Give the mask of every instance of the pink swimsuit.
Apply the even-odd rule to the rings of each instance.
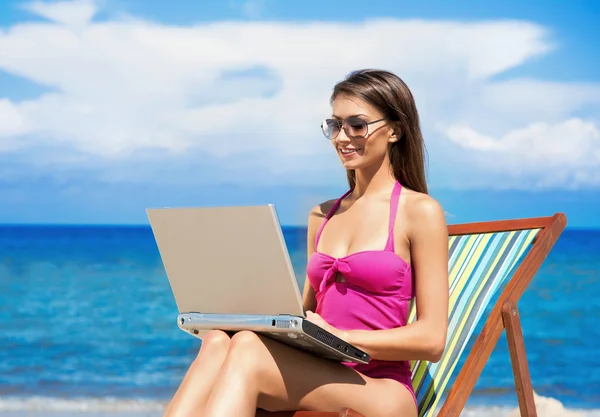
[[[394,225],[401,189],[400,183],[396,182],[391,197],[389,223],[389,233],[386,246],[383,250],[370,250],[353,253],[341,258],[336,258],[318,251],[318,242],[324,226],[338,208],[341,202],[351,191],[346,192],[331,209],[316,234],[315,249],[307,264],[307,276],[316,293],[317,304],[316,313],[320,314],[326,322],[341,330],[364,329],[371,330],[388,329],[406,325],[409,301],[414,296],[411,266],[394,252]],[[363,374],[375,378],[391,378],[406,386],[414,397],[411,379],[410,363],[406,361],[385,361],[373,359],[367,364],[344,363]],[[336,281],[337,272],[346,280],[341,282]]]

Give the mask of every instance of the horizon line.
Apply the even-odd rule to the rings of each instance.
[[[0,221],[0,228],[19,227],[42,227],[89,228],[151,228],[150,223],[37,223],[29,222],[1,223]],[[600,226],[570,226],[567,224],[564,230],[583,231],[600,231]],[[307,228],[307,224],[288,224],[280,223],[281,228]],[[459,224],[465,224],[486,222],[491,220],[480,220],[478,221],[460,223],[448,223],[448,226]],[[508,220],[506,219],[500,219],[499,221],[504,220]]]

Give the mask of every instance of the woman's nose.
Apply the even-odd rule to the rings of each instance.
[[[340,131],[335,139],[337,143],[345,143],[350,142],[350,138],[348,137],[344,128],[341,128]]]

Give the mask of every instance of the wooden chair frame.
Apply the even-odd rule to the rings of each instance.
[[[557,213],[553,216],[449,225],[448,232],[450,236],[472,234],[491,233],[533,229],[540,229],[533,241],[530,249],[498,298],[446,398],[436,417],[458,417],[463,410],[469,397],[503,330],[506,330],[508,344],[521,417],[537,417],[536,409],[517,303],[541,266],[565,227],[567,220],[564,213]],[[350,409],[344,409],[339,412],[320,412],[298,411],[293,414],[294,417],[366,417]]]

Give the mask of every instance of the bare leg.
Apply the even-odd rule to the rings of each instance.
[[[240,332],[232,337],[228,352],[214,385],[203,415],[210,417],[254,417],[257,408],[273,411],[293,410],[338,411],[344,407],[349,407],[369,417],[390,416],[417,417],[416,406],[412,397],[408,390],[398,382],[387,379],[375,379],[364,376],[346,366],[322,359],[255,334],[251,332]]]
[[[219,331],[211,331],[204,336],[198,356],[193,362],[165,412],[165,417],[179,417],[201,415],[226,356],[230,343],[230,338],[226,333]]]

